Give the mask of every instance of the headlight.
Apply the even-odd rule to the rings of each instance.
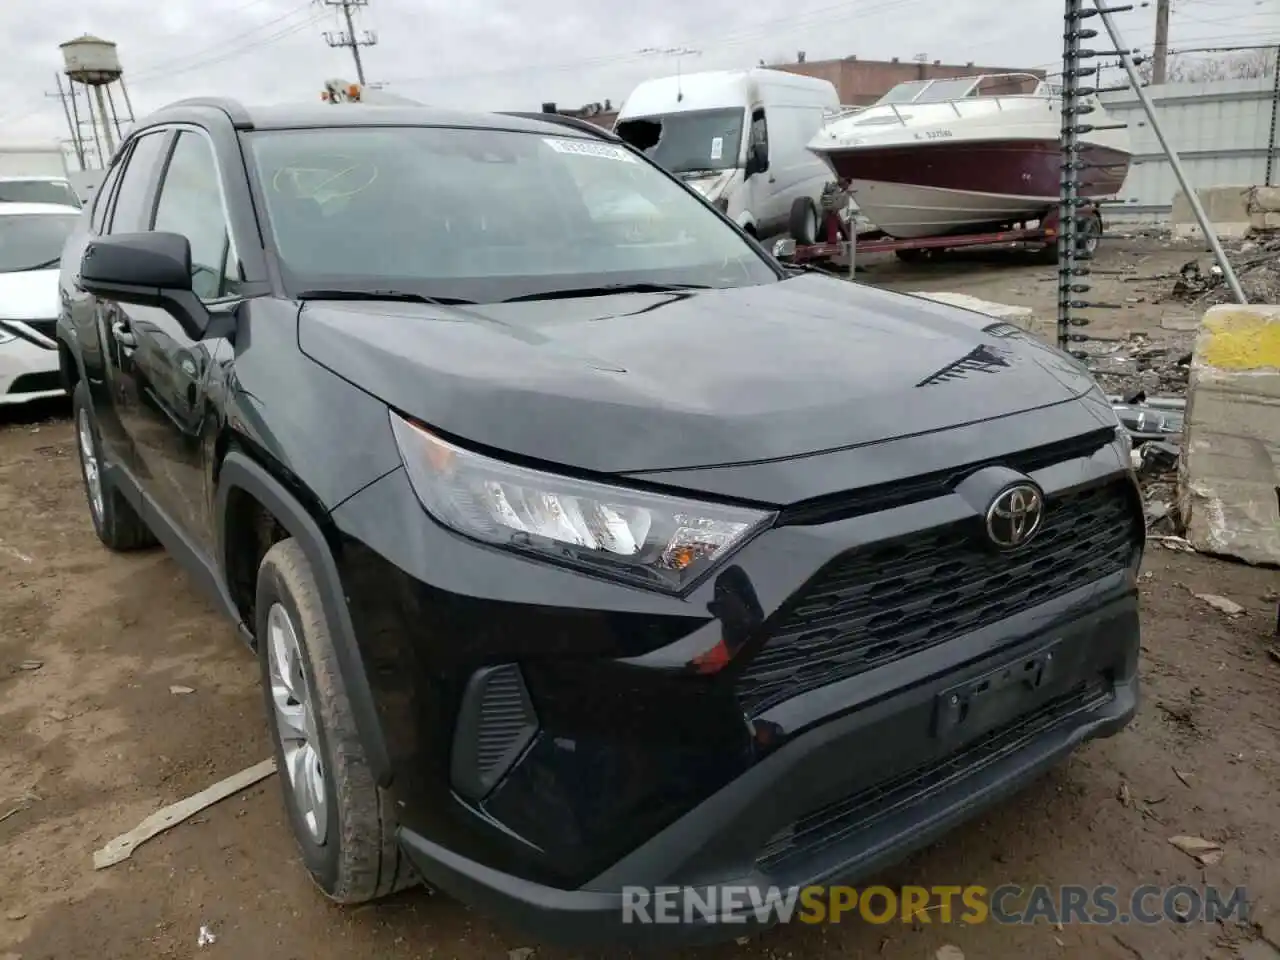
[[[1132,436],[1128,429],[1121,423],[1117,428],[1116,435],[1120,446],[1122,457],[1128,465],[1136,468],[1137,464],[1134,460],[1134,445]]]
[[[694,502],[680,498],[573,479],[505,463],[463,449],[392,413],[391,424],[411,485],[427,512],[443,525],[474,539],[654,589],[679,594],[772,520],[771,512]]]

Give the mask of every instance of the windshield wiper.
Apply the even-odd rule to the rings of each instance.
[[[712,289],[710,285],[648,282],[608,284],[590,287],[559,289],[522,295],[510,298],[502,302],[515,302],[611,295],[625,293],[676,293]]]
[[[60,257],[56,257],[49,260],[39,263],[10,270],[2,271],[15,273],[32,271],[52,268],[60,264]]]
[[[313,289],[303,291],[297,294],[296,299],[304,301],[311,300],[382,301],[409,302],[443,306],[475,304],[475,301],[460,298],[444,297],[436,297],[410,292],[389,289],[381,290],[335,289]]]

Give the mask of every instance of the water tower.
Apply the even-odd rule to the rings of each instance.
[[[63,57],[65,74],[71,82],[68,97],[75,121],[69,116],[73,136],[83,152],[83,135],[80,124],[88,122],[102,167],[115,151],[115,139],[123,136],[121,117],[117,109],[113,88],[118,86],[127,111],[126,121],[134,119],[115,43],[86,34],[60,45]],[[84,103],[88,120],[80,120],[80,102],[77,96],[77,87],[84,88]]]

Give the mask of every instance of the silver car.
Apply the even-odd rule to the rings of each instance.
[[[59,260],[64,243],[80,217],[79,209],[61,204],[0,202],[0,406],[56,396],[63,394],[54,329],[59,307]]]

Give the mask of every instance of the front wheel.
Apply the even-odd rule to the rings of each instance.
[[[255,635],[276,760],[292,830],[312,879],[328,897],[340,903],[353,904],[381,897],[413,884],[416,878],[397,841],[395,812],[389,795],[376,784],[357,731],[314,574],[298,541],[288,538],[272,546],[261,563],[257,579]]]

